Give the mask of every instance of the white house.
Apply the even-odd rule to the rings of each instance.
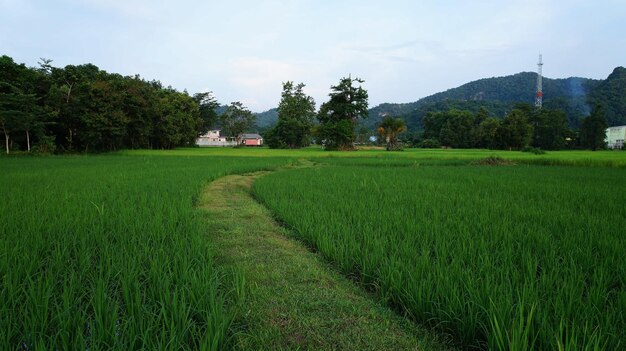
[[[199,136],[196,140],[196,144],[201,147],[220,147],[235,146],[236,142],[232,140],[228,140],[226,137],[220,136],[220,130],[209,130],[206,134]]]
[[[626,138],[626,125],[620,126],[610,127],[606,129],[606,138],[605,140],[609,149],[623,149],[624,145],[624,141]]]

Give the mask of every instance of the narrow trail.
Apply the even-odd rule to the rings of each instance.
[[[389,309],[376,303],[372,297],[333,269],[316,254],[311,252],[296,240],[289,238],[289,233],[273,220],[269,211],[251,197],[250,190],[254,180],[270,172],[259,172],[250,174],[225,176],[211,183],[203,192],[198,206],[207,212],[210,239],[214,245],[216,264],[225,268],[237,270],[246,278],[246,297],[238,321],[243,327],[236,337],[236,347],[245,350],[420,350],[446,349],[431,334],[406,321]]]

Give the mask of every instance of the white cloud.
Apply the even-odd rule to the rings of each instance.
[[[230,84],[241,94],[240,100],[250,107],[251,109],[258,110],[268,109],[276,106],[280,98],[280,93],[282,89],[282,82],[290,80],[295,80],[304,75],[300,68],[294,64],[283,61],[251,57],[245,57],[232,60],[229,64],[227,75]]]
[[[406,102],[477,79],[535,69],[536,54],[540,51],[544,53],[546,74],[551,77],[575,75],[599,78],[605,76],[626,57],[626,40],[619,30],[626,11],[624,0],[610,0],[592,3],[581,0],[544,2],[537,0],[416,1],[402,0],[349,0],[333,2],[261,0],[233,0],[228,2],[181,0],[175,2],[163,0],[0,0],[0,47],[20,62],[35,65],[39,57],[49,57],[59,64],[92,62],[109,71],[125,74],[138,74],[193,93],[204,90],[213,90],[220,102],[244,101],[255,111],[275,107],[280,98],[281,82],[291,80],[307,84],[306,91],[314,97],[318,105],[326,100],[330,87],[349,74],[364,78],[372,105],[382,102]]]

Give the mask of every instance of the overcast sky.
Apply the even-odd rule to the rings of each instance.
[[[53,65],[92,63],[107,71],[159,80],[179,90],[187,89],[189,93],[213,91],[220,102],[241,101],[253,111],[259,112],[276,106],[279,100],[283,81],[305,82],[306,92],[314,97],[318,105],[325,101],[330,87],[349,74],[364,78],[372,107],[383,102],[409,102],[477,79],[536,70],[537,54],[544,54],[544,76],[552,78],[575,76],[603,79],[617,66],[626,66],[626,0],[569,1],[531,0],[483,1],[442,0],[438,1],[364,0],[329,1],[299,0],[162,1],[154,0],[0,0],[0,53],[35,67],[40,57],[53,59]]]

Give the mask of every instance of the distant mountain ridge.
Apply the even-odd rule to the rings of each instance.
[[[495,117],[502,118],[519,103],[534,104],[537,74],[533,72],[521,72],[509,76],[485,78],[470,82],[454,88],[428,96],[411,103],[383,103],[370,109],[368,118],[361,121],[361,125],[373,130],[386,114],[404,119],[410,130],[421,129],[422,119],[427,113],[435,111],[444,111],[454,108],[476,112],[483,106]],[[543,77],[544,108],[561,109],[566,113],[570,127],[578,128],[582,117],[588,116],[594,104],[602,104],[605,108],[607,120],[610,126],[626,124],[626,68],[618,67],[604,80],[576,77],[555,79]],[[275,124],[278,118],[278,109],[271,109],[264,112],[256,113],[258,129],[266,129]]]
[[[263,112],[253,114],[256,116],[256,125],[259,130],[263,130],[271,127],[277,123],[278,117],[278,108],[273,108]]]
[[[412,103],[398,104],[385,103],[370,109],[369,119],[362,124],[372,129],[387,114],[403,118],[411,129],[421,127],[421,120],[428,112],[446,110],[453,108],[477,111],[482,107],[486,108],[496,117],[502,117],[512,109],[515,104],[520,103],[534,104],[537,74],[532,72],[522,72],[513,75],[480,79],[448,90],[425,97]],[[589,114],[590,108],[587,102],[587,96],[604,81],[586,78],[574,77],[559,79],[543,78],[544,107],[548,108],[558,108],[564,110],[571,125],[576,127],[580,118]]]

